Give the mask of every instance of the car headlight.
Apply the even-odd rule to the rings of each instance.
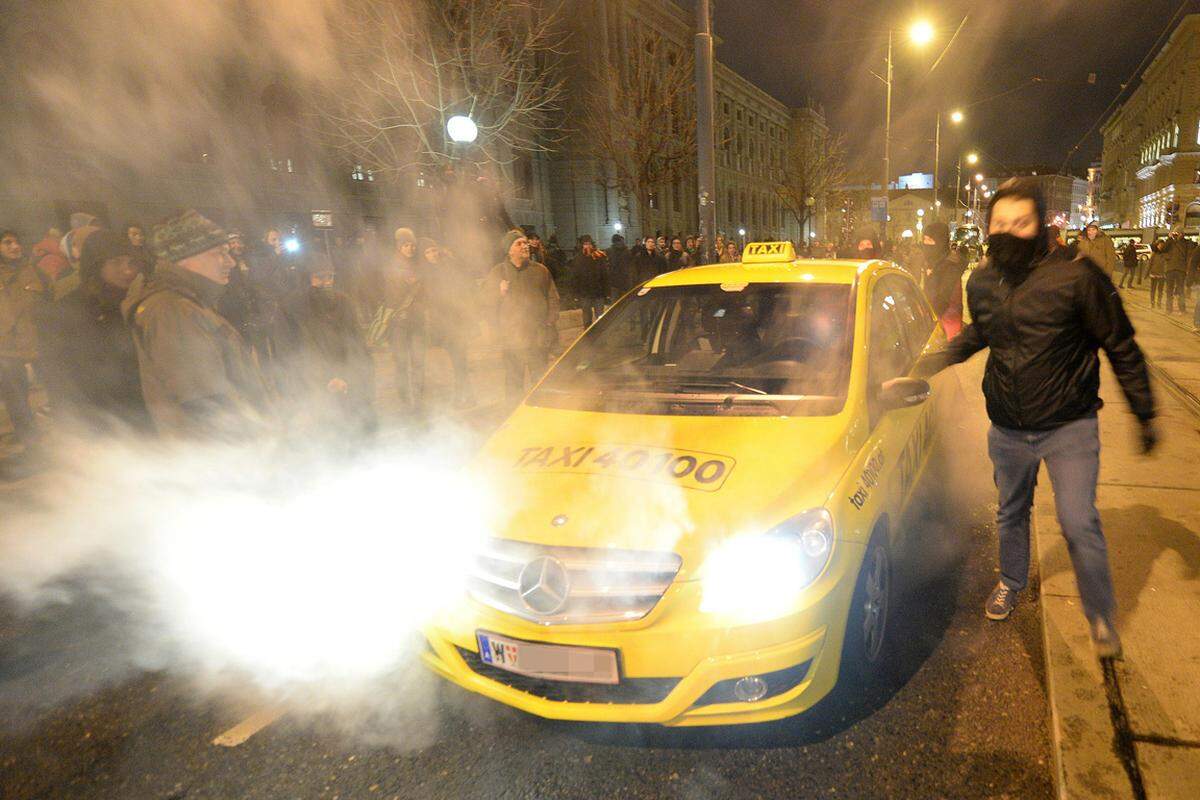
[[[769,619],[784,615],[794,606],[801,591],[813,583],[828,563],[833,543],[833,526],[829,513],[823,509],[815,509],[795,516],[766,533],[741,536],[726,541],[708,556],[701,571],[702,587],[701,612],[735,616],[749,621]]]

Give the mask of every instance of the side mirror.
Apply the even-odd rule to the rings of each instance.
[[[879,404],[886,410],[892,410],[916,406],[925,402],[931,394],[931,386],[926,380],[915,378],[901,377],[886,381],[881,384],[878,395]]]

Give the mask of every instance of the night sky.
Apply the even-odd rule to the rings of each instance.
[[[958,154],[974,148],[1002,165],[1059,164],[1128,80],[1180,6],[1181,0],[943,0],[921,3],[868,0],[714,0],[718,59],[789,105],[804,105],[807,97],[824,106],[832,127],[846,136],[850,153],[864,159],[872,177],[881,170],[884,85],[867,70],[883,73],[888,26],[897,29],[893,107],[893,175],[932,167],[934,127],[937,109],[963,108],[968,120],[951,130],[943,126],[942,169],[952,169]],[[927,18],[939,29],[936,41],[920,50],[908,43],[907,28],[915,17]],[[1073,171],[1082,172],[1090,161],[1099,160],[1101,141],[1097,128],[1070,162]],[[966,15],[966,23],[936,69],[929,70]],[[1200,13],[1200,1],[1193,1],[1187,10]],[[1006,97],[986,99],[1014,88]],[[693,0],[677,0],[688,9]]]

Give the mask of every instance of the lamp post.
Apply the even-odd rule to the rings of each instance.
[[[882,187],[884,199],[884,214],[883,239],[887,239],[887,223],[890,219],[890,156],[892,93],[894,72],[893,67],[893,46],[894,30],[889,29],[887,38],[886,85],[884,153],[884,171]],[[935,31],[929,21],[919,20],[910,26],[909,35],[912,42],[918,46],[923,46],[933,40]]]
[[[938,209],[940,205],[939,201],[940,155],[940,134],[942,115],[940,110],[937,114],[935,129],[935,152],[933,178],[934,216],[935,220],[940,220]],[[964,118],[962,111],[956,110],[949,114],[950,121],[954,124],[960,124]]]
[[[469,116],[461,115],[456,115],[449,118],[446,123],[446,131],[451,141],[457,144],[470,144],[475,142],[478,136],[478,128],[476,124]]]
[[[960,156],[957,163],[955,216],[957,216],[960,205],[966,205],[961,202],[961,193],[962,183],[961,178],[962,164],[963,158]],[[979,158],[977,154],[973,152],[966,155],[967,164],[972,166],[976,164]]]

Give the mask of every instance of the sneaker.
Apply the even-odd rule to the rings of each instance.
[[[1118,660],[1122,659],[1122,645],[1116,630],[1112,623],[1101,617],[1093,621],[1091,625],[1091,635],[1097,658]]]
[[[1015,606],[1017,593],[1000,581],[992,592],[985,606],[985,612],[988,619],[995,620],[1004,620],[1009,616]]]

